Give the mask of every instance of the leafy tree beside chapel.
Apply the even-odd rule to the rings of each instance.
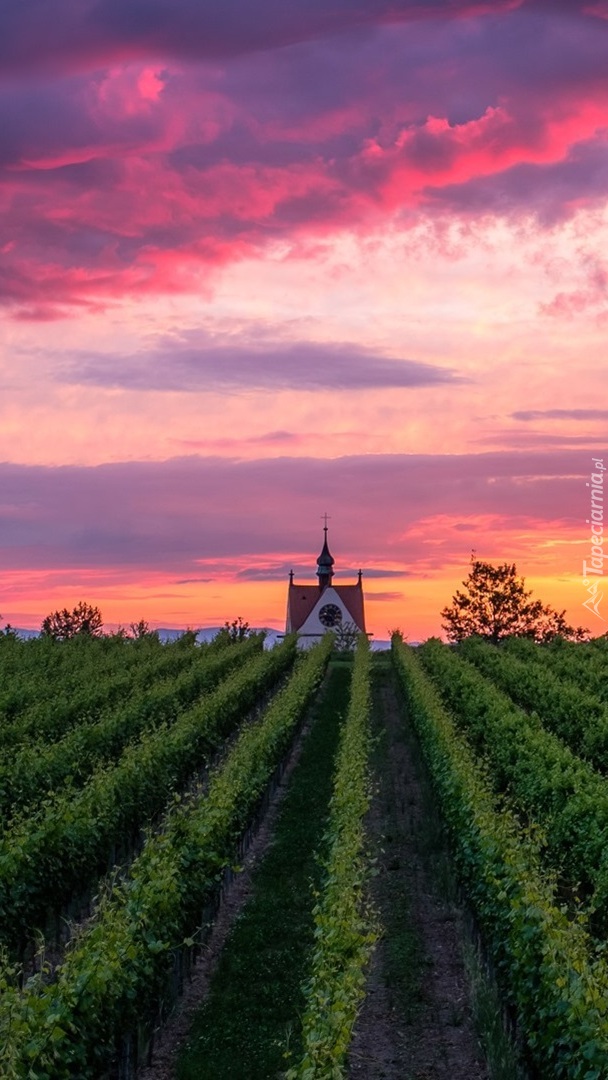
[[[525,588],[525,580],[517,574],[515,565],[506,562],[496,566],[475,558],[474,553],[471,557],[471,568],[467,578],[463,583],[465,591],[457,590],[450,605],[441,611],[442,625],[450,642],[458,642],[475,635],[495,644],[510,636],[526,637],[539,642],[546,642],[558,637],[575,640],[580,640],[588,636],[583,627],[574,628],[566,622],[565,611],[559,612],[538,600],[532,599],[532,591]]]

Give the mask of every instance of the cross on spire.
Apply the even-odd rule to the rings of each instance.
[[[324,541],[322,550],[317,561],[317,574],[321,591],[330,584],[333,576],[333,570],[334,560],[329,550],[327,537],[329,516],[326,512],[322,517],[324,524]]]

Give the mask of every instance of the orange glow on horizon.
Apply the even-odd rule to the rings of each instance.
[[[5,604],[2,613],[3,621],[28,629],[39,629],[44,616],[58,608],[70,608],[83,599],[100,607],[106,629],[112,630],[143,618],[152,626],[179,629],[218,626],[239,616],[253,626],[284,630],[288,582],[215,582],[204,585],[178,588],[175,583],[158,575],[151,578],[103,582],[97,572],[69,574],[52,586],[38,589],[36,583],[13,580],[10,592],[14,600],[10,610]],[[399,628],[410,641],[445,635],[441,627],[440,610],[450,603],[456,589],[460,589],[468,571],[466,566],[457,571],[389,579],[386,589],[383,582],[363,579],[367,629],[378,640],[388,639],[391,630]],[[573,625],[586,627],[594,637],[606,632],[607,626],[581,607],[587,597],[580,576],[557,574],[526,577],[526,585],[538,599],[560,611],[566,608],[566,618]]]

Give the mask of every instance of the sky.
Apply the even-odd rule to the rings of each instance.
[[[593,611],[581,568],[590,551],[590,476],[608,462],[608,0],[204,0],[23,0],[0,10],[0,613],[14,625],[36,628],[48,612],[84,600],[100,607],[108,627],[145,618],[154,626],[214,626],[239,615],[255,626],[283,626],[288,574],[312,582],[326,513],[338,584],[363,571],[368,628],[380,639],[397,626],[412,640],[441,632],[440,612],[467,575],[471,557],[515,564],[536,596],[599,635],[608,631],[608,595],[602,603],[603,574],[596,573]]]

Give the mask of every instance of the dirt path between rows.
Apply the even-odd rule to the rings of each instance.
[[[372,902],[379,914],[384,933],[374,953],[368,979],[367,994],[357,1021],[349,1058],[350,1080],[487,1080],[488,1075],[475,1034],[463,955],[462,917],[456,905],[444,897],[437,881],[437,867],[442,865],[442,845],[429,803],[429,790],[414,734],[404,722],[392,672],[386,661],[376,661],[375,726],[379,741],[375,756],[375,792],[368,820],[368,831],[373,850],[377,855],[377,874],[371,885]]]

